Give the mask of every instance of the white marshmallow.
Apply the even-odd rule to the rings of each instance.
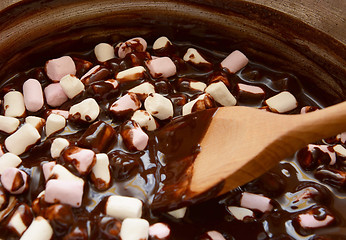
[[[100,108],[95,99],[91,98],[87,98],[81,102],[70,107],[69,113],[72,117],[73,118],[75,117],[82,120],[87,122],[91,122],[95,120],[98,116],[100,111]]]
[[[238,71],[244,67],[248,64],[248,60],[246,56],[241,52],[237,50],[236,50],[226,57],[221,63],[221,65],[222,67],[227,69],[230,73],[234,73]]]
[[[25,123],[31,124],[34,127],[40,132],[45,124],[45,119],[39,117],[33,116],[29,116],[25,118]]]
[[[110,216],[114,217],[120,220],[124,220],[126,218],[140,218],[142,214],[142,205],[143,207],[142,201],[136,198],[132,197],[128,197],[116,195],[113,195],[108,198],[106,203],[105,210],[106,214]]]
[[[125,58],[126,55],[134,51],[141,52],[145,52],[145,51],[147,47],[147,43],[144,39],[140,37],[136,37],[128,40],[126,42],[122,43],[119,44],[118,54],[119,58]]]
[[[157,39],[156,40],[153,45],[153,50],[156,50],[167,47],[168,46],[173,44],[171,42],[167,37],[163,36]]]
[[[66,120],[63,116],[56,114],[50,114],[47,119],[46,124],[45,131],[46,129],[46,136],[48,137],[53,134],[65,128],[66,124]]]
[[[186,62],[190,62],[197,65],[200,64],[206,64],[210,65],[212,63],[208,62],[205,58],[204,59],[201,55],[197,50],[193,48],[189,48],[182,59]]]
[[[53,230],[51,226],[47,220],[40,216],[39,216],[35,218],[28,228],[21,237],[20,240],[34,240],[32,239],[39,240],[49,240],[52,238],[53,234]]]
[[[205,90],[205,92],[209,93],[215,100],[217,102],[223,106],[232,106],[236,105],[237,100],[236,99],[231,93],[228,89],[226,85],[221,81],[217,82],[215,82],[210,84]]]
[[[171,211],[168,212],[168,214],[178,219],[184,218],[187,208],[185,207]]]
[[[330,161],[329,165],[334,165],[336,162],[336,153],[331,150],[330,150],[328,145],[322,145],[308,144],[308,151],[312,152],[314,148],[317,148],[323,152],[328,154],[330,158]]]
[[[107,155],[108,154],[101,153],[100,154],[96,154],[96,160],[95,164],[92,169],[92,179],[94,179],[94,181],[100,181],[104,182],[102,184],[106,189],[109,185],[111,180],[109,165],[109,159]]]
[[[47,182],[46,186],[45,195],[45,201],[49,203],[59,203],[66,204],[70,205],[74,207],[80,207],[81,205],[83,194],[83,189],[84,183],[80,182],[81,181],[69,180],[64,180],[52,179]]]
[[[29,227],[24,223],[23,218],[28,217],[30,216],[22,216],[22,214],[25,214],[25,207],[28,208],[29,208],[28,206],[24,205],[20,205],[16,210],[14,214],[12,215],[10,220],[8,223],[8,227],[13,229],[19,236]]]
[[[7,206],[4,210],[0,211],[0,221],[1,221],[8,216],[17,205],[18,201],[16,197],[12,196],[10,196],[9,201]]]
[[[340,141],[340,142],[345,144],[346,142],[346,132],[344,132],[337,135],[337,140]]]
[[[205,91],[205,90],[207,86],[205,83],[198,81],[190,81],[190,88],[201,91]]]
[[[20,122],[17,118],[5,116],[0,115],[0,131],[2,131],[10,134],[16,131],[20,123]]]
[[[164,120],[173,117],[174,111],[172,102],[167,98],[159,94],[155,93],[153,93],[148,96],[145,101],[144,104],[146,111],[148,112],[155,117],[156,117],[161,120]]]
[[[83,83],[76,77],[73,75],[67,75],[63,77],[62,77],[60,81],[60,84],[65,94],[71,99],[78,95],[79,93],[83,92],[85,88]]]
[[[244,92],[249,94],[258,95],[264,96],[265,94],[264,90],[261,87],[255,86],[239,83],[238,84],[239,91]]]
[[[68,140],[63,138],[57,138],[53,140],[50,150],[52,158],[58,158],[63,150],[70,144]]]
[[[26,123],[14,133],[5,139],[5,146],[8,151],[17,155],[19,155],[25,152],[29,147],[33,145],[40,140],[41,137],[39,133],[36,128],[31,125],[31,124]]]
[[[226,240],[220,232],[216,231],[209,231],[206,233],[211,239],[212,240]]]
[[[131,120],[133,120],[138,123],[141,127],[147,129],[148,131],[152,131],[157,129],[158,125],[156,121],[151,114],[144,110],[136,110],[131,118]]]
[[[104,62],[109,60],[115,58],[114,47],[107,43],[99,43],[99,44],[95,46],[94,51],[96,57],[99,62]]]
[[[168,239],[168,238],[170,234],[170,229],[167,224],[158,222],[154,224],[149,227],[149,234],[152,238],[159,239]]]
[[[243,207],[258,210],[262,212],[272,211],[273,207],[270,202],[272,200],[268,198],[261,195],[245,192],[243,192],[242,195],[240,202],[241,207]]]
[[[127,218],[123,221],[120,232],[120,236],[122,240],[144,240],[148,239],[149,231],[149,224],[147,220],[138,218]]]
[[[129,93],[123,96],[116,101],[111,105],[110,110],[111,111],[115,114],[120,115],[127,113],[130,111],[134,111],[138,110],[141,106],[142,105],[136,94],[129,92]]]
[[[326,226],[334,220],[334,217],[329,215],[326,215],[325,219],[321,220],[316,219],[313,214],[309,213],[305,213],[307,214],[302,214],[298,215],[298,219],[301,226],[306,229],[325,227]]]
[[[144,67],[142,66],[136,66],[122,71],[118,73],[115,76],[117,81],[118,80],[119,82],[132,81],[137,80],[143,78],[144,74],[146,71]]]
[[[24,116],[25,112],[25,109],[24,98],[21,92],[15,91],[11,91],[7,93],[6,93],[4,97],[4,106],[5,114],[3,115],[10,117],[20,117]]]
[[[0,157],[0,174],[2,174],[7,168],[14,167],[14,168],[20,165],[22,161],[21,158],[14,154],[9,152],[10,153],[6,153]]]
[[[267,104],[271,111],[279,113],[284,113],[290,111],[294,109],[298,106],[298,103],[296,99],[290,92],[284,91],[266,100],[265,103]]]
[[[233,206],[229,206],[228,209],[231,214],[238,220],[243,221],[245,217],[249,217],[253,218],[254,216],[254,212],[246,208],[239,207]]]
[[[66,119],[68,119],[69,115],[69,111],[65,110],[55,109],[52,110],[51,109],[49,114],[53,114],[51,113],[57,114],[62,116]]]
[[[182,109],[182,115],[184,116],[191,113],[195,104],[199,101],[204,101],[204,99],[206,95],[207,94],[203,94],[199,96],[195,99],[185,104]]]
[[[333,147],[333,148],[337,155],[341,157],[346,158],[346,148],[345,148],[340,144],[336,145]]]
[[[154,85],[148,82],[145,82],[129,90],[128,92],[137,93],[135,94],[149,95],[151,93],[155,93],[155,89]]]
[[[24,102],[27,110],[32,112],[36,112],[40,110],[43,106],[44,102],[43,93],[41,84],[38,80],[34,79],[29,79],[23,83],[23,90]]]

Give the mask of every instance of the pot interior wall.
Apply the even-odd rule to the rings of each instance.
[[[0,41],[0,79],[4,81],[17,72],[26,70],[36,66],[42,66],[47,59],[58,57],[67,52],[76,52],[91,49],[99,42],[105,42],[116,43],[134,36],[143,36],[150,44],[159,36],[165,35],[174,41],[188,41],[215,51],[230,52],[236,49],[243,51],[252,61],[263,63],[275,69],[290,72],[294,74],[316,94],[321,96],[326,105],[332,104],[346,99],[345,60],[341,57],[345,50],[345,46],[330,36],[322,33],[297,20],[266,7],[240,1],[237,5],[237,11],[216,9],[197,4],[171,1],[112,1],[108,0],[92,1],[41,1],[22,3],[14,8],[4,9],[1,13]],[[264,14],[267,21],[262,20]],[[292,29],[287,26],[292,23]]]

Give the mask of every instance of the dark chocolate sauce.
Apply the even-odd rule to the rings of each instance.
[[[168,79],[154,79],[148,74],[141,80],[121,83],[119,90],[113,91],[102,81],[114,78],[114,73],[143,63],[151,55],[134,52],[127,55],[123,60],[116,58],[102,64],[103,72],[90,76],[85,92],[64,104],[60,109],[68,110],[71,105],[91,96],[97,99],[101,109],[98,119],[91,125],[70,121],[64,131],[47,138],[43,137],[41,143],[20,156],[24,163],[19,167],[30,175],[29,191],[17,196],[18,201],[14,210],[32,212],[35,216],[41,215],[49,220],[54,230],[53,239],[119,239],[121,222],[104,214],[104,207],[107,196],[117,194],[139,198],[144,202],[143,218],[147,219],[150,223],[161,222],[167,223],[172,231],[169,239],[175,240],[208,239],[204,233],[211,230],[219,231],[227,239],[346,239],[346,208],[345,181],[340,183],[340,178],[346,174],[343,159],[337,159],[337,165],[332,167],[317,163],[313,168],[301,168],[295,156],[282,162],[259,178],[222,196],[190,205],[184,219],[177,219],[167,214],[169,198],[178,198],[183,205],[187,204],[185,197],[189,174],[194,158],[199,150],[199,142],[215,110],[194,113],[180,120],[182,105],[202,93],[186,87],[186,79],[194,79],[208,84],[216,79],[224,81],[231,91],[238,99],[238,105],[262,107],[265,99],[285,90],[290,91],[298,99],[299,107],[289,113],[298,113],[301,107],[308,105],[322,107],[317,99],[310,96],[296,77],[288,73],[279,72],[257,63],[252,62],[238,73],[231,75],[219,67],[219,63],[228,53],[216,54],[211,50],[199,48],[200,52],[211,62],[213,67],[197,67],[184,62],[182,58],[190,44],[177,43],[164,51],[147,50],[156,56],[168,56],[172,58],[178,69],[177,75]],[[90,181],[89,177],[81,176],[86,180],[82,206],[76,209],[66,205],[53,205],[42,202],[38,203],[39,208],[28,209],[45,186],[41,165],[51,160],[50,153],[50,145],[57,136],[67,138],[72,144],[108,154],[111,166],[112,182],[110,187],[102,191]],[[171,99],[174,105],[174,126],[169,120],[159,121],[160,129],[149,133],[149,145],[144,151],[132,151],[126,148],[120,133],[131,113],[116,118],[108,112],[109,105],[133,87],[145,81],[153,83],[157,92]],[[255,211],[255,217],[239,221],[228,212],[227,206],[239,206],[240,196],[243,191],[261,194],[271,198],[274,208],[271,212],[261,213]],[[0,91],[1,97],[10,90],[15,89],[21,91],[23,82],[30,77],[38,79],[44,88],[50,82],[41,66],[18,74],[2,85]],[[297,222],[297,215],[307,210],[311,210],[317,218],[323,219],[329,213],[335,217],[335,221],[327,227],[315,229],[302,229]],[[92,51],[82,53],[65,53],[74,57],[77,67],[77,77],[81,77],[91,66],[90,63],[98,64]],[[266,93],[265,98],[254,98],[238,95],[236,83],[244,83],[262,87]],[[12,212],[0,222],[0,238],[11,239],[20,238],[7,224]],[[78,176],[76,169],[62,158],[56,160]],[[302,191],[318,192],[308,198],[296,199]],[[46,104],[43,109],[34,115],[44,116],[49,108]],[[0,141],[3,142],[7,135],[0,132]],[[218,188],[210,192],[208,198],[217,192]],[[173,137],[169,130],[175,129]]]

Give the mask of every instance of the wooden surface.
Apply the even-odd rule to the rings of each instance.
[[[256,109],[245,107],[230,107],[220,108],[216,113],[201,143],[201,152],[196,159],[190,188],[191,192],[195,192],[195,196],[209,189],[221,181],[227,179],[225,186],[222,193],[244,184],[259,176],[271,168],[281,160],[308,144],[324,138],[336,135],[339,133],[346,131],[346,101],[332,107],[306,114],[298,115],[284,115],[271,113]]]

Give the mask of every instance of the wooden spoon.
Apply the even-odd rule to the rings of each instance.
[[[239,106],[219,108],[214,115],[208,128],[201,142],[201,151],[195,160],[192,173],[192,177],[189,188],[192,194],[188,194],[190,198],[196,197],[222,181],[225,180],[225,184],[220,194],[242,185],[258,177],[274,166],[281,160],[292,155],[296,151],[310,143],[315,142],[321,139],[337,135],[339,133],[346,131],[346,101],[334,106],[306,114],[290,115],[276,114],[252,108]]]

